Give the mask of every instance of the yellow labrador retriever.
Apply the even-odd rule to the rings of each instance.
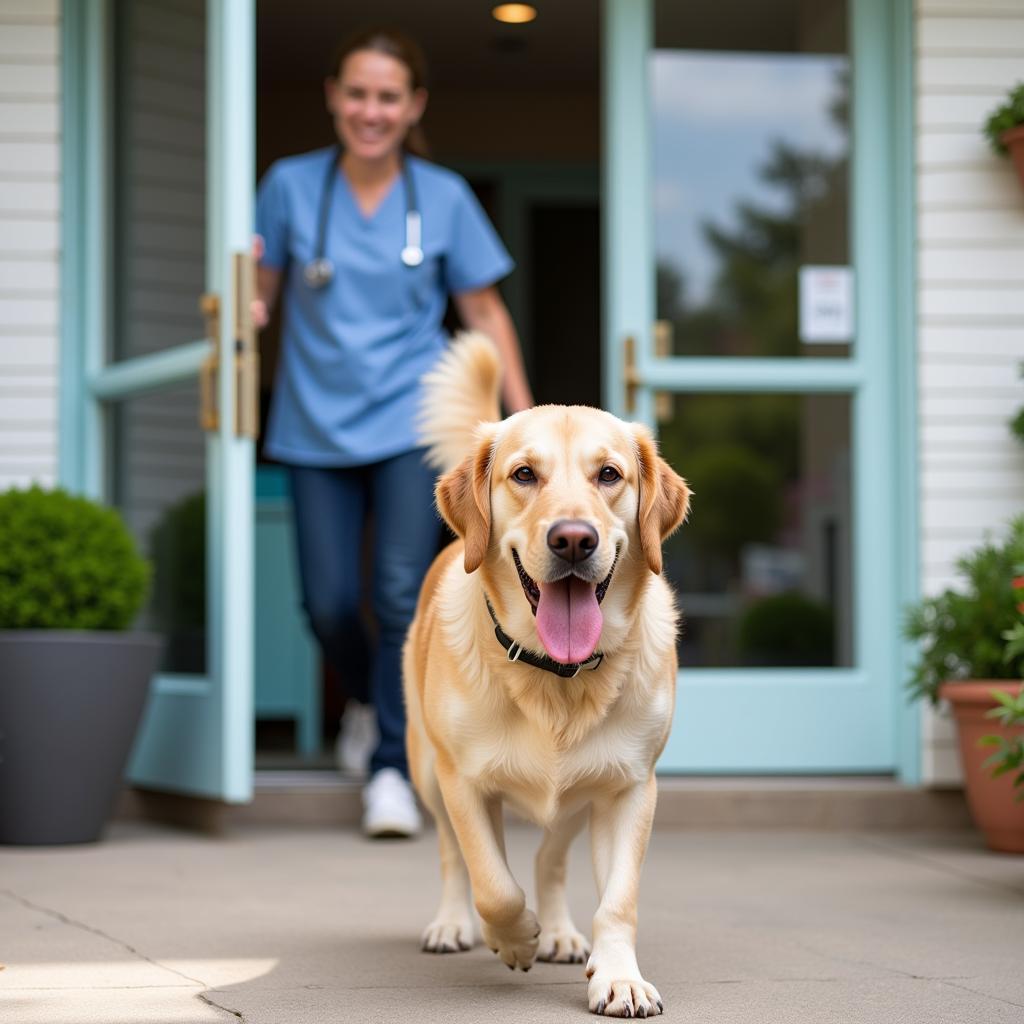
[[[677,614],[671,590],[661,577],[661,543],[685,518],[690,497],[686,483],[659,457],[648,429],[590,407],[542,406],[498,420],[499,363],[491,342],[479,335],[463,335],[428,379],[422,433],[443,473],[436,490],[438,508],[460,538],[438,557],[426,578],[403,654],[409,762],[415,787],[438,824],[443,882],[439,911],[423,934],[423,949],[438,953],[471,948],[474,904],[482,920],[482,938],[508,967],[528,970],[535,959],[587,964],[589,1008],[598,1015],[647,1017],[663,1010],[657,989],[641,976],[635,953],[638,884],[656,803],[655,763],[667,739],[674,708]],[[593,921],[593,948],[570,918],[564,890],[568,846],[589,818],[600,903]],[[537,902],[534,914],[506,862],[501,811],[504,801],[546,830],[536,858]]]

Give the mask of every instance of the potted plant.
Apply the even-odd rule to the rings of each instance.
[[[1024,687],[1015,695],[995,690],[998,705],[986,714],[1000,723],[1001,729],[997,732],[983,736],[980,741],[981,745],[998,749],[984,764],[990,769],[993,777],[1007,776],[1012,779],[1016,801],[1024,800]],[[1005,660],[1012,661],[1024,654],[1024,576],[1018,576],[1013,582],[1019,599],[1017,607],[1022,617],[1004,636],[1007,642]]]
[[[147,595],[150,571],[116,511],[63,491],[31,488],[0,493],[0,712],[0,843],[53,844],[96,841],[115,800],[160,651],[159,636],[128,631]]]
[[[987,753],[980,743],[982,735],[993,732],[987,713],[1000,706],[996,691],[1015,698],[1020,694],[1024,649],[1016,650],[1007,658],[1004,634],[1017,625],[1019,598],[1014,586],[1017,568],[1024,563],[1024,515],[1015,519],[1002,543],[990,539],[957,562],[958,573],[964,580],[963,586],[923,600],[909,611],[905,625],[905,635],[921,643],[920,656],[910,684],[911,693],[937,703],[941,699],[949,702],[956,718],[968,805],[990,848],[1010,852],[1024,852],[1024,804],[1015,800],[1009,778],[993,778],[985,766]]]
[[[1024,81],[1016,85],[1008,94],[1005,101],[990,114],[984,125],[984,132],[995,152],[1002,156],[1011,155],[1018,176],[1024,186]]]

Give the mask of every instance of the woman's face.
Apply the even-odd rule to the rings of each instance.
[[[403,62],[386,54],[370,50],[359,50],[347,56],[336,79],[328,79],[325,84],[328,110],[333,114],[336,133],[348,154],[359,159],[377,161],[398,153],[408,131],[421,118],[426,102],[425,89],[411,89],[411,72]]]

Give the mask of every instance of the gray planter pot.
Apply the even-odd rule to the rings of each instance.
[[[61,844],[97,841],[114,804],[163,643],[156,634],[138,633],[34,630],[30,631],[0,631],[0,844]]]

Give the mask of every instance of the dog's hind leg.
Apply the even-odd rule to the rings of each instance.
[[[437,914],[424,931],[422,938],[422,949],[427,952],[446,953],[469,950],[473,944],[474,928],[471,891],[468,873],[445,807],[431,762],[428,771],[421,773],[417,788],[421,798],[435,819],[439,841],[442,879],[442,895]]]
[[[538,895],[538,916],[541,928],[537,958],[543,961],[566,963],[582,963],[590,953],[589,943],[573,924],[566,899],[566,882],[568,851],[572,841],[586,823],[589,812],[589,804],[545,830],[544,838],[536,856],[535,873]]]

